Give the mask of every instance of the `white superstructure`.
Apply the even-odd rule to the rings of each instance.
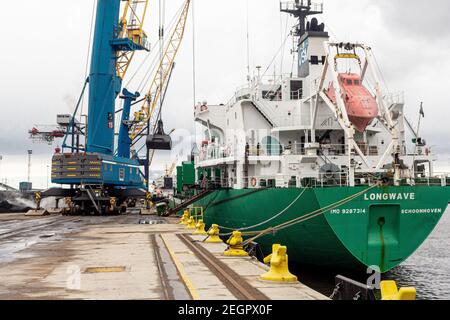
[[[256,76],[245,86],[238,88],[230,101],[223,105],[209,105],[203,102],[195,107],[195,118],[204,128],[204,138],[200,145],[200,152],[196,160],[196,167],[212,168],[213,179],[228,187],[235,188],[286,187],[299,187],[307,185],[362,185],[383,177],[392,180],[394,184],[406,183],[414,185],[415,179],[433,176],[433,154],[408,121],[404,113],[404,98],[402,93],[389,93],[384,91],[372,54],[371,48],[362,44],[352,43],[331,43],[323,25],[318,24],[317,19],[307,20],[308,15],[322,13],[322,5],[304,1],[281,3],[281,9],[298,17],[300,21],[294,34],[298,43],[298,76],[284,75],[266,77]],[[339,75],[350,71],[358,73],[364,86],[376,101],[379,112],[362,133],[356,130],[349,118],[346,106],[345,95],[341,90]],[[330,86],[336,88],[336,101],[332,101],[326,93]],[[416,139],[414,144],[410,136]]]

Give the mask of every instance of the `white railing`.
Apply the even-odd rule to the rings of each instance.
[[[269,175],[259,175],[244,177],[243,180],[243,184],[249,188],[294,188],[309,187],[313,188],[337,186],[348,186],[348,174],[345,172],[339,172],[330,174],[323,173],[319,173],[315,176],[299,175],[301,176],[279,174]]]
[[[237,154],[237,150],[234,146],[228,145],[229,146],[223,145],[218,146],[216,145],[208,145],[210,146],[205,146],[201,148],[199,157],[200,161],[215,160],[233,157]]]
[[[242,97],[246,95],[250,96],[247,98],[250,98],[251,92],[252,91],[248,84],[240,86],[236,89],[235,93],[225,105],[228,109],[234,106],[237,102],[243,100],[244,98]]]
[[[289,144],[269,144],[249,145],[249,156],[269,156],[292,155],[305,155],[304,144],[298,143],[293,143]]]
[[[344,187],[350,185],[348,172],[344,171],[338,172],[322,173],[318,172],[316,176],[310,175],[302,175],[298,176],[274,174],[272,175],[263,175],[244,177],[243,180],[244,186],[248,186],[250,188],[267,188],[310,187],[314,188],[335,187]],[[404,179],[401,181],[401,185],[434,186],[450,186],[450,174],[446,177],[429,177],[409,179]],[[355,173],[355,186],[372,186],[379,182],[381,178],[378,176],[368,173]],[[393,180],[389,183],[393,184]]]
[[[287,144],[267,144],[261,143],[248,145],[248,156],[271,156],[294,155],[306,155],[305,147],[305,143],[292,142]],[[200,161],[219,159],[240,156],[244,156],[245,149],[243,147],[239,156],[237,146],[231,145],[209,145],[202,148],[200,154]],[[344,156],[348,154],[347,145],[343,144],[321,144],[319,149],[318,156],[323,156],[327,157],[334,156]],[[360,144],[360,148],[364,156],[378,156],[381,154],[378,146],[373,145],[361,146]]]
[[[303,91],[304,90],[300,89],[296,91],[291,91],[290,96],[290,100],[298,100],[302,99],[303,95]]]
[[[385,101],[388,105],[388,107],[394,104],[405,104],[405,99],[404,92],[402,91],[400,92],[390,93],[385,96],[384,99]]]
[[[280,5],[281,10],[297,10],[298,8],[311,6],[311,10],[319,12],[323,12],[323,2],[319,1],[312,2],[309,0],[298,0],[298,2],[291,1],[287,2],[281,2]]]
[[[323,150],[323,154],[327,155],[328,156],[334,156],[345,155],[349,152],[347,152],[348,146],[344,144],[321,144],[321,149]],[[380,150],[380,146],[376,145],[364,144],[358,144],[359,147],[361,151],[364,156],[378,156],[381,154]]]
[[[259,175],[257,176],[252,176],[244,177],[243,182],[244,186],[251,188],[278,188],[297,187],[297,180],[295,176],[295,184],[292,180],[292,176],[286,175]]]

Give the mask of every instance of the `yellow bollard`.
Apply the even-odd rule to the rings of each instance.
[[[150,210],[152,206],[152,201],[153,197],[152,193],[148,192],[146,193],[145,204],[145,208],[146,210]]]
[[[188,221],[190,217],[190,213],[189,210],[185,210],[183,214],[183,215],[180,220],[180,224],[185,225],[187,225]]]
[[[195,235],[205,235],[208,233],[205,230],[205,222],[204,224],[203,220],[199,220],[196,225],[196,231],[192,233]]]
[[[248,256],[248,253],[244,250],[243,246],[243,242],[242,233],[239,231],[234,231],[232,235],[228,240],[227,243],[229,247],[224,253],[225,256]]]
[[[109,207],[110,212],[114,212],[116,209],[117,202],[117,198],[113,197],[111,197],[110,200],[110,209]]]
[[[416,289],[413,287],[407,287],[398,289],[396,282],[391,280],[386,280],[388,281],[381,281],[380,285],[382,300],[416,300]]]
[[[190,216],[187,222],[187,229],[195,229],[196,227],[196,225],[194,217],[191,216],[191,218]]]
[[[205,243],[220,243],[224,242],[220,239],[219,234],[220,236],[220,231],[218,226],[217,224],[213,224],[210,229],[207,233],[209,236],[207,240],[205,240]]]
[[[273,250],[272,254],[268,256],[264,259],[264,263],[270,263],[270,271],[262,275],[261,274],[261,279],[266,281],[289,282],[296,282],[298,281],[297,277],[289,272],[288,266],[288,262],[287,247],[279,244],[274,244],[272,248]]]

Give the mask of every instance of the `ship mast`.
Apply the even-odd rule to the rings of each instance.
[[[294,48],[292,52],[293,54],[298,53],[298,68],[297,77],[305,78],[310,74],[309,59],[310,53],[308,49],[309,45],[309,39],[328,39],[328,34],[325,30],[325,24],[323,23],[319,24],[318,19],[313,17],[309,22],[308,17],[311,16],[321,14],[323,13],[323,3],[319,2],[313,2],[310,0],[294,0],[296,1],[280,2],[280,11],[291,15],[298,19],[298,22],[291,33],[294,39]]]
[[[307,20],[308,16],[315,15],[323,13],[323,3],[314,3],[310,0],[296,0],[292,2],[280,2],[280,11],[291,14],[298,19],[298,25],[295,26],[294,36],[300,38],[306,33],[307,29]]]

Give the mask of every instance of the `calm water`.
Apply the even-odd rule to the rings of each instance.
[[[385,278],[396,280],[403,286],[413,286],[417,288],[418,298],[423,299],[450,299],[450,210],[447,210],[442,219],[432,234],[413,256],[400,266],[387,274]]]
[[[389,279],[396,280],[400,286],[414,286],[417,290],[417,298],[426,300],[435,299],[450,299],[450,208],[444,215],[437,227],[423,245],[406,261],[401,265],[383,276],[383,279]],[[345,271],[340,272],[325,270],[306,270],[302,268],[298,273],[299,279],[306,284],[328,296],[332,293],[334,286],[334,278],[336,274],[340,274],[364,283],[367,276],[363,274],[352,274]]]

